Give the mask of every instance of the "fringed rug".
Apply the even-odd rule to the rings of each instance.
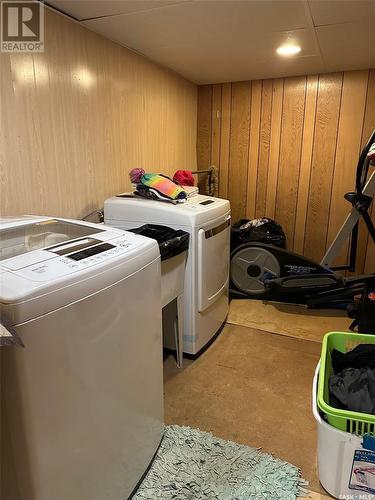
[[[173,426],[165,427],[165,434],[155,459],[148,473],[135,494],[132,500],[155,500],[159,499],[190,500],[247,500],[251,499],[262,500],[293,500],[298,496],[306,494],[306,482],[300,478],[300,471],[297,467],[254,448],[217,438],[210,433],[187,427]]]

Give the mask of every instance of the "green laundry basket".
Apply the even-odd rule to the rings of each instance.
[[[333,348],[343,353],[350,351],[360,344],[375,344],[375,335],[368,335],[355,333],[335,332],[330,332],[324,336],[321,355],[319,379],[318,384],[317,404],[319,408],[326,416],[328,423],[334,427],[343,431],[361,436],[365,434],[370,434],[375,435],[375,415],[343,410],[332,407],[329,403],[329,378],[333,372],[331,360],[331,355]]]

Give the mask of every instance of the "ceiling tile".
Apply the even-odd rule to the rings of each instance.
[[[336,71],[372,68],[375,68],[375,31],[372,20],[368,19],[360,22],[350,23],[328,26],[317,27],[316,31],[324,62],[328,71]]]
[[[210,73],[213,80],[244,80],[259,74],[271,76],[283,74],[287,75],[290,71],[309,72],[322,68],[322,63],[311,28],[307,28],[306,12],[302,2],[279,1],[273,2],[233,0],[229,1],[203,1],[166,7],[159,10],[85,21],[85,25],[111,39],[136,50],[158,63],[171,68],[187,78],[197,82],[210,81]],[[277,55],[275,49],[287,40],[289,35],[301,45],[302,51],[292,62]],[[312,56],[311,62],[311,70],[307,71],[308,65],[306,56]],[[253,76],[250,70],[254,67]]]
[[[370,16],[375,16],[375,4],[374,0],[330,0],[326,1],[318,0],[309,0],[309,5],[313,20],[315,26],[327,25],[352,22],[367,18]]]
[[[285,76],[302,75],[324,72],[324,68],[319,56],[308,56],[295,59],[281,60],[275,58],[271,60],[254,59],[249,57],[247,53],[237,52],[230,57],[222,56],[215,51],[209,54],[209,51],[203,51],[193,56],[190,50],[186,54],[171,48],[163,48],[159,58],[160,64],[171,67],[178,73],[186,78],[199,84],[214,83],[220,83],[228,81],[238,81],[251,80],[265,78],[273,78]]]
[[[210,83],[272,77],[300,75],[320,72],[375,67],[375,0],[171,0],[93,0],[51,0],[53,4],[77,18],[86,26],[104,36],[132,49],[198,83]],[[276,55],[275,49],[287,40],[290,35],[302,48],[301,54],[292,58],[283,58]],[[312,17],[315,24],[322,25],[314,27]]]
[[[103,18],[85,21],[84,24],[95,30],[106,34],[110,33],[124,44],[138,49],[149,41],[155,46],[171,45],[185,43],[195,40],[205,43],[210,40],[215,43],[223,38],[235,37],[239,45],[247,40],[256,32],[260,38],[267,32],[292,30],[307,27],[307,22],[304,8],[302,2],[288,1],[265,2],[261,1],[224,0],[208,1],[202,1],[183,3],[154,10],[125,15],[120,15],[109,18]]]
[[[73,17],[78,20],[88,19],[107,16],[111,16],[119,14],[128,14],[140,11],[158,8],[169,5],[193,0],[47,0],[48,4]]]
[[[320,72],[324,70],[323,64],[320,56],[316,54],[314,44],[307,30],[299,30],[298,37],[305,49],[300,57],[292,58],[281,58],[275,53],[275,49],[278,45],[277,40],[280,33],[271,33],[268,37],[247,46],[237,47],[234,42],[217,46],[213,44],[201,46],[199,44],[189,45],[168,46],[156,48],[150,48],[147,55],[153,60],[157,60],[162,65],[171,67],[177,72],[188,79],[200,84],[207,83],[216,83],[228,81],[236,81]]]

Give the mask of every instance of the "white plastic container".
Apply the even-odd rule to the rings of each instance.
[[[177,366],[181,368],[183,359],[183,335],[184,313],[184,296],[185,274],[187,255],[187,250],[177,255],[162,261],[161,264],[161,289],[163,313],[163,343],[164,347],[175,349],[177,358]],[[176,299],[176,311],[167,307]]]
[[[318,439],[318,473],[320,482],[326,491],[336,498],[343,498],[359,500],[375,500],[375,451],[364,449],[362,445],[363,438],[339,430],[331,426],[322,419],[318,411],[316,397],[320,363],[318,364],[314,377],[312,399],[314,417],[317,423]]]
[[[161,264],[161,285],[162,303],[162,307],[166,306],[169,303],[184,292],[185,272],[187,254],[187,250],[177,255],[162,261]]]

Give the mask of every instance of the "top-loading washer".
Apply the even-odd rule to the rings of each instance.
[[[24,347],[2,348],[2,498],[9,500],[119,500],[129,496],[148,467],[161,440],[163,429],[162,335],[161,330],[160,273],[160,255],[157,243],[147,238],[100,225],[45,217],[30,217],[15,219],[2,219],[0,227],[0,317],[18,336]]]
[[[184,299],[184,353],[195,355],[204,348],[220,329],[226,318],[228,311],[228,294],[230,243],[230,205],[228,200],[201,195],[197,195],[190,198],[184,203],[175,204],[136,197],[131,198],[119,195],[106,200],[104,204],[104,213],[105,223],[109,226],[125,229],[133,228],[146,223],[150,223],[166,225],[175,229],[182,229],[190,233],[190,242],[185,276]]]

